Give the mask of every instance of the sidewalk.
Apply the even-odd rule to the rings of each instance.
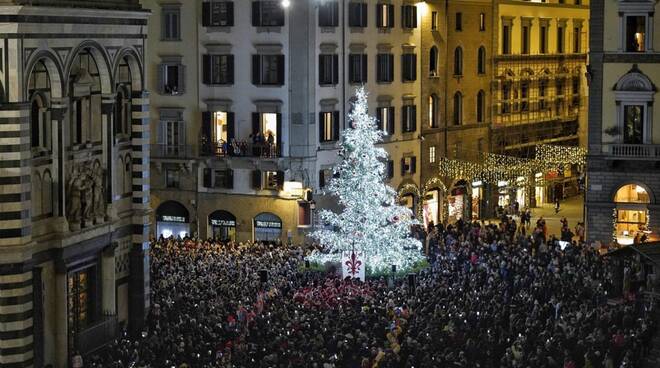
[[[535,226],[537,219],[541,216],[545,219],[548,227],[548,234],[560,235],[561,224],[560,223],[561,218],[566,217],[571,231],[573,231],[577,223],[583,221],[583,213],[584,209],[583,204],[583,196],[579,195],[560,202],[560,212],[555,215],[554,204],[545,204],[541,207],[532,209],[532,218],[531,222],[532,226]]]

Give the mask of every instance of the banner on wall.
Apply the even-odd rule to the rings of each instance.
[[[348,277],[353,278],[359,279],[364,282],[365,280],[365,270],[366,266],[365,263],[364,254],[360,252],[343,252],[341,260],[342,272],[342,276],[344,279]]]

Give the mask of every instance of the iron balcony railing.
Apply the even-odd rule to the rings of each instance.
[[[251,143],[244,141],[235,141],[230,144],[223,141],[213,142],[203,143],[200,147],[200,156],[231,157],[251,157],[276,158],[281,156],[281,152],[280,147],[275,144],[270,144],[266,142],[260,143]]]
[[[606,144],[604,147],[604,152],[609,156],[619,158],[639,160],[660,160],[660,145],[652,144]]]
[[[196,157],[197,155],[196,149],[197,147],[193,145],[177,145],[155,144],[151,144],[151,157],[156,159],[160,158],[183,159],[187,159]]]

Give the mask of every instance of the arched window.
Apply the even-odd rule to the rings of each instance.
[[[457,47],[454,52],[454,75],[458,76],[462,75],[463,67],[463,56],[462,49],[461,47]]]
[[[428,109],[429,125],[431,128],[435,128],[438,126],[437,123],[438,121],[437,116],[438,102],[438,98],[435,94],[431,94],[429,97],[428,104]]]
[[[30,120],[31,124],[31,147],[35,148],[41,146],[40,121],[41,120],[40,111],[41,107],[39,102],[40,98],[36,97],[32,100]]]
[[[437,76],[438,74],[437,65],[438,67],[438,50],[436,46],[432,46],[430,50],[429,57],[429,75],[432,76]]]
[[[485,74],[486,72],[486,52],[485,47],[481,46],[478,50],[478,61],[477,65],[478,67],[478,71],[477,69],[478,74]]]
[[[130,99],[129,92],[123,87],[118,88],[116,97],[115,106],[115,135],[129,135],[130,117],[131,112]]]
[[[478,123],[482,123],[484,122],[485,102],[485,92],[481,89],[477,94],[477,110],[476,108],[477,121]]]
[[[649,217],[648,208],[650,202],[650,196],[646,189],[642,186],[637,184],[627,184],[620,187],[614,195],[614,201],[616,205],[616,218],[614,222],[614,227],[617,242],[622,245],[626,245],[640,242],[643,237],[654,239],[657,235],[650,232],[648,226]]]
[[[461,125],[462,123],[462,95],[459,91],[454,94],[453,115],[453,121],[454,125]]]
[[[628,144],[646,144],[651,143],[651,127],[653,123],[652,111],[653,97],[656,91],[655,87],[648,77],[643,73],[634,65],[630,71],[619,79],[615,87],[615,92],[617,115],[617,126],[619,143]]]

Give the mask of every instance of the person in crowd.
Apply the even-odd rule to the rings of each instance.
[[[151,245],[151,307],[143,332],[134,338],[125,334],[86,361],[90,367],[191,367],[210,368],[239,367],[295,367],[434,368],[438,367],[551,368],[640,367],[644,352],[657,326],[634,296],[619,303],[607,303],[607,295],[613,292],[615,269],[608,259],[580,241],[562,249],[553,236],[544,236],[542,222],[531,235],[519,234],[512,218],[502,223],[483,224],[478,221],[431,227],[428,239],[428,267],[418,272],[413,290],[404,279],[385,274],[372,276],[365,281],[343,280],[333,272],[306,266],[303,258],[313,249],[322,250],[318,244],[301,245],[223,242],[193,238],[154,240]],[[641,287],[633,287],[633,267],[628,267],[627,294],[635,294]],[[266,271],[266,281],[261,280],[260,271]]]

